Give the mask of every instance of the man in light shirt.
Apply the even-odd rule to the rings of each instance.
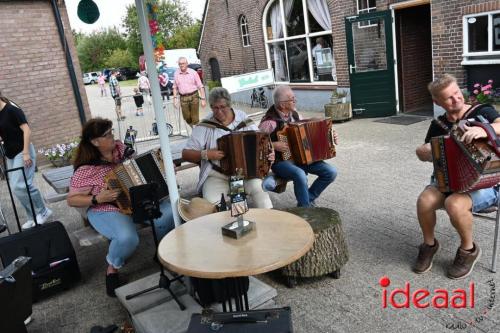
[[[206,103],[204,87],[196,71],[188,68],[188,60],[184,57],[180,57],[178,61],[179,69],[175,72],[174,77],[173,93],[174,99],[174,105],[177,109],[179,106],[179,95],[180,97],[180,104],[183,116],[185,120],[191,127],[199,123],[199,100],[201,100],[201,106],[205,107]]]

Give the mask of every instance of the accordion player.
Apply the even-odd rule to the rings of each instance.
[[[221,137],[217,141],[218,150],[224,151],[225,157],[220,160],[220,167],[214,165],[214,169],[226,175],[236,175],[240,169],[241,174],[245,179],[258,178],[262,178],[268,174],[272,163],[268,160],[268,156],[273,150],[269,135],[265,133],[257,131],[236,131]]]
[[[120,193],[116,201],[117,206],[122,214],[132,215],[132,208],[129,190],[131,187],[153,182],[158,184],[158,192],[159,200],[165,199],[168,195],[168,187],[165,178],[165,172],[160,149],[157,149],[141,154],[133,158],[126,160],[121,164],[108,173],[105,177],[105,182],[110,189],[119,189]]]
[[[277,132],[277,136],[279,141],[287,143],[289,147],[289,151],[284,152],[282,155],[284,160],[292,160],[298,164],[310,164],[317,161],[327,160],[336,156],[336,152],[334,142],[332,121],[329,117],[325,119],[309,119],[288,123],[282,130]]]
[[[494,130],[490,124],[483,123],[476,121],[469,121],[461,120],[458,125],[454,125],[449,135],[434,137],[431,140],[431,150],[433,159],[434,171],[438,189],[442,192],[468,192],[491,187],[500,182],[500,151],[499,142]],[[479,126],[485,130],[487,134],[487,139],[477,139],[468,144],[463,142],[461,138],[464,132],[463,126],[467,124],[469,126]]]

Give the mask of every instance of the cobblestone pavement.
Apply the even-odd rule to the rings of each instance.
[[[452,261],[459,242],[458,237],[444,213],[438,212],[437,236],[441,244],[431,272],[419,276],[410,271],[421,239],[415,211],[415,199],[428,182],[432,167],[430,163],[419,162],[414,155],[415,147],[421,143],[428,127],[429,118],[421,118],[425,121],[406,126],[373,122],[372,118],[355,120],[335,125],[341,141],[337,148],[337,157],[327,162],[338,167],[338,178],[317,201],[319,205],[337,210],[341,216],[350,251],[350,259],[341,272],[341,278],[337,280],[327,277],[301,281],[295,289],[287,289],[275,273],[258,276],[278,290],[277,304],[292,307],[295,333],[356,332],[447,332],[453,329],[463,332],[499,332],[500,314],[495,297],[495,286],[499,281],[498,275],[489,271],[493,238],[494,223],[475,218],[475,240],[483,250],[483,255],[472,274],[464,280],[452,281],[445,277],[445,269]],[[83,248],[74,243],[83,277],[76,287],[33,305],[33,321],[28,327],[29,332],[89,332],[93,325],[121,324],[127,319],[127,315],[117,300],[106,296],[104,290],[105,255],[108,243],[104,242],[98,245]],[[474,308],[470,308],[470,294],[468,306],[462,309],[429,307],[418,309],[410,302],[408,308],[383,307],[383,290],[378,280],[385,275],[392,281],[387,289],[388,294],[396,288],[404,288],[407,281],[410,295],[421,287],[431,292],[426,301],[436,294],[436,289],[446,289],[451,296],[456,289],[465,289],[468,293],[471,282],[475,288]],[[138,249],[122,270],[122,275],[132,281],[157,271],[152,259],[154,248],[147,228],[140,231],[141,241]],[[80,217],[73,209],[69,209],[64,202],[49,205],[55,212],[55,217],[63,222],[70,234],[81,227]],[[181,197],[193,196],[198,170],[193,168],[177,174]],[[92,110],[97,106],[99,113],[112,111],[113,103],[110,98],[99,100],[94,86],[87,88]],[[296,205],[291,185],[282,195],[271,194],[271,199],[277,209]],[[1,181],[1,203],[13,229],[13,219],[5,183]],[[47,186],[38,172],[36,182],[43,191],[47,191]],[[403,303],[404,299],[400,294],[395,301]]]

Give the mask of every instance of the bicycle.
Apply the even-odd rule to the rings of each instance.
[[[251,105],[252,109],[254,107],[254,103],[258,106],[260,106],[260,108],[265,109],[268,107],[268,100],[265,94],[265,92],[264,88],[260,87],[258,88],[254,88],[252,92],[251,99]],[[258,90],[259,92],[256,91]]]

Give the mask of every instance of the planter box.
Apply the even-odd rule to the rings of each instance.
[[[349,120],[352,118],[352,114],[351,103],[346,103],[332,104],[330,103],[325,105],[325,116],[331,118],[333,122],[340,122]]]

